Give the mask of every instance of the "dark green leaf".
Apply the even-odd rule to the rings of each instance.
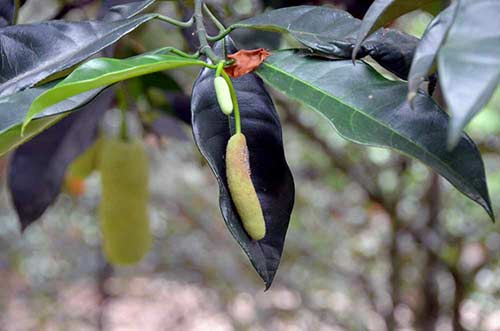
[[[309,6],[297,6],[270,11],[232,25],[232,28],[246,28],[290,33],[298,41],[313,50],[327,55],[342,58],[350,58],[354,47],[357,33],[361,25],[361,21],[353,17],[347,12],[327,7]],[[406,79],[410,66],[414,51],[418,43],[418,39],[398,31],[387,29],[382,29],[373,35],[363,44],[358,56],[360,58],[369,55],[382,66],[401,78]]]
[[[460,191],[483,207],[493,219],[493,214],[488,193],[483,162],[478,149],[469,137],[462,135],[457,148],[452,151],[447,150],[446,137],[448,125],[448,116],[426,95],[419,94],[414,100],[415,111],[411,109],[407,101],[407,86],[404,82],[391,81],[384,78],[369,66],[359,60],[354,67],[350,61],[329,61],[299,57],[292,51],[276,52],[260,66],[258,73],[264,80],[289,96],[308,105],[325,116],[335,127],[342,136],[354,142],[390,148],[418,159],[443,176]]]
[[[261,80],[255,74],[248,74],[233,80],[241,110],[242,132],[246,137],[248,145],[252,180],[262,207],[266,224],[266,237],[259,241],[251,240],[245,231],[231,198],[226,177],[225,154],[227,143],[232,133],[231,128],[234,118],[229,119],[221,111],[216,100],[213,81],[215,72],[205,67],[194,85],[192,97],[193,134],[199,149],[208,162],[219,183],[219,199],[222,215],[231,233],[246,253],[256,270],[269,288],[277,271],[283,248],[286,233],[294,201],[294,187],[293,178],[286,162],[283,149],[280,121],[272,101]],[[236,49],[229,44],[227,51],[232,54]]]
[[[36,116],[34,120],[25,128],[24,135],[21,137],[21,126],[31,104],[37,96],[53,87],[56,83],[51,83],[46,85],[29,89],[10,95],[0,98],[0,156],[4,154],[11,149],[21,144],[55,123],[67,115],[67,112],[80,106],[92,100],[102,89],[95,90],[66,99],[62,102],[48,108]]]
[[[264,13],[242,21],[232,25],[231,28],[245,28],[272,31],[284,33],[289,33],[302,44],[312,49],[345,58],[350,57],[356,34],[360,25],[360,21],[354,18],[348,13],[344,11],[326,7],[310,6],[296,6],[268,11]]]
[[[77,22],[51,21],[33,24],[10,26],[0,30],[0,96],[4,96],[32,86],[47,77],[70,67],[86,59],[135,29],[142,24],[156,17],[156,14],[150,14],[114,21],[87,21]],[[133,15],[134,10],[124,13]]]
[[[104,112],[108,109],[114,97],[113,90],[106,90],[79,111],[72,113],[28,142],[16,149],[12,156],[8,174],[8,181],[9,189],[13,203],[18,215],[22,230],[38,219],[56,199],[60,192],[65,176],[67,166],[79,155],[89,147],[96,138],[98,124]]]
[[[408,78],[409,92],[410,100],[416,93],[421,83],[425,80],[432,68],[439,49],[444,41],[449,30],[454,21],[457,10],[457,1],[440,14],[429,24],[415,53],[412,64],[410,73]]]
[[[88,61],[76,69],[67,77],[59,83],[53,88],[45,92],[35,99],[24,121],[25,125],[35,116],[46,108],[67,98],[97,88],[106,86],[131,78],[164,70],[193,65],[207,65],[204,61],[167,54],[144,54],[138,56],[125,59],[99,58]]]
[[[470,119],[486,105],[500,82],[500,1],[484,0],[463,0],[459,2],[459,6],[454,23],[448,33],[446,41],[438,55],[438,68],[440,83],[446,102],[451,113],[451,119],[449,139],[450,146],[454,146],[460,137],[460,132]]]
[[[391,22],[400,16],[418,9],[425,9],[430,6],[441,5],[444,0],[375,0],[365,15],[361,26],[357,35],[357,41],[353,53],[352,58],[355,59],[357,53],[360,49],[363,42],[368,35]]]

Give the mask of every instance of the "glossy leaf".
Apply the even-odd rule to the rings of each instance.
[[[67,99],[62,102],[48,108],[36,116],[34,120],[25,128],[23,137],[21,134],[21,126],[31,104],[35,98],[55,85],[55,83],[51,83],[42,86],[29,89],[8,96],[0,97],[0,156],[17,146],[28,140],[46,128],[54,124],[68,114],[67,112],[83,105],[93,99],[102,89],[87,92]]]
[[[8,183],[13,203],[18,215],[22,230],[38,219],[55,200],[59,194],[64,180],[67,166],[78,156],[90,146],[96,137],[98,124],[103,114],[109,107],[114,96],[113,91],[107,90],[77,112],[71,114],[33,139],[20,146],[13,154],[10,164],[8,176]]]
[[[449,139],[450,146],[456,145],[461,131],[471,118],[485,106],[500,83],[500,23],[499,19],[500,11],[500,1],[482,0],[461,0],[454,23],[449,31],[445,42],[438,55],[438,67],[440,82],[445,100],[451,113],[451,119]]]
[[[166,54],[145,54],[125,59],[99,58],[88,61],[76,69],[67,77],[51,89],[45,92],[35,99],[25,119],[24,126],[35,116],[46,108],[67,98],[97,88],[106,86],[131,78],[164,70],[193,65],[207,65],[204,61],[182,57],[176,55]]]
[[[366,13],[363,19],[362,25],[359,29],[357,36],[357,40],[352,57],[355,60],[357,52],[361,49],[361,45],[368,35],[391,22],[397,18],[405,14],[418,9],[425,9],[429,7],[442,5],[443,0],[410,0],[412,1],[404,0],[375,0]]]
[[[38,82],[51,75],[69,68],[93,55],[132,31],[142,24],[156,17],[155,13],[113,21],[83,21],[79,22],[49,21],[40,23],[10,26],[0,30],[0,96],[4,96],[32,86]],[[123,14],[135,14],[136,10],[124,11]],[[137,3],[129,5],[134,5],[133,9],[137,9]]]
[[[296,56],[293,51],[275,52],[267,61],[262,64],[257,73],[268,83],[289,96],[304,103],[325,116],[343,137],[354,142],[390,148],[418,159],[444,177],[460,191],[483,207],[493,219],[493,214],[486,184],[483,161],[477,148],[469,137],[462,135],[457,148],[452,151],[447,150],[446,139],[448,124],[448,116],[433,101],[429,96],[420,94],[414,99],[414,111],[406,100],[407,88],[406,83],[387,80],[367,65],[359,60],[354,67],[351,61],[327,61]]]
[[[245,28],[289,33],[302,44],[313,50],[329,56],[341,58],[350,58],[361,22],[359,19],[354,18],[348,13],[344,11],[326,7],[310,6],[298,6],[273,10],[237,23],[231,26],[232,29]],[[359,58],[369,55],[381,65],[401,78],[406,79],[410,66],[414,51],[418,44],[418,39],[398,31],[387,29],[381,29],[364,43],[358,55]]]
[[[248,145],[252,180],[263,210],[267,232],[263,240],[255,241],[250,239],[243,227],[230,195],[226,175],[225,155],[227,142],[234,131],[234,118],[225,116],[220,110],[216,98],[213,81],[215,72],[205,67],[194,84],[191,107],[193,119],[193,133],[196,143],[215,175],[219,184],[219,201],[222,215],[231,233],[246,253],[254,267],[266,284],[266,288],[270,287],[278,267],[294,201],[294,187],[293,178],[286,162],[283,149],[280,121],[272,101],[261,80],[254,74],[249,74],[233,80],[240,107],[243,133],[246,137]],[[232,45],[228,45],[228,54],[236,51]],[[220,47],[216,48],[220,54]]]
[[[416,50],[411,67],[411,70],[408,78],[409,92],[409,98],[411,99],[415,96],[420,85],[426,78],[431,71],[435,62],[439,49],[442,45],[450,28],[454,21],[458,6],[456,1],[440,14],[430,23],[425,32],[419,45]]]

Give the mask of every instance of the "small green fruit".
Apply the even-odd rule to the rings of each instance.
[[[148,209],[149,191],[148,187],[149,177],[149,164],[147,155],[141,142],[137,141],[127,142],[117,139],[106,139],[102,143],[99,166],[101,174],[102,196],[99,212],[103,242],[103,247],[106,258],[113,264],[130,264],[138,262],[149,250],[152,240],[149,226]]]
[[[222,112],[226,115],[230,115],[233,110],[233,105],[232,101],[229,87],[227,83],[223,77],[219,76],[214,79],[214,83],[217,100]]]
[[[232,136],[227,144],[226,155],[226,172],[230,193],[239,215],[242,221],[244,228],[251,238],[255,240],[260,240],[264,238],[266,233],[266,226],[261,206],[258,197],[251,179],[248,153],[248,149],[245,136],[240,133]]]

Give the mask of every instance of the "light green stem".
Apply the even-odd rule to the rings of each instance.
[[[240,115],[239,106],[235,89],[229,76],[223,69],[221,72],[222,77],[226,80],[227,84],[228,84],[234,109],[235,130],[236,135],[237,134],[241,133],[241,119]]]
[[[194,20],[192,16],[188,21],[185,22],[162,15],[159,14],[155,17],[160,20],[176,26],[182,28],[187,28],[192,26],[194,22]]]

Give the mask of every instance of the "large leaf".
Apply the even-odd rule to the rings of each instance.
[[[440,82],[447,105],[452,114],[451,119],[449,141],[450,145],[454,147],[460,136],[460,132],[470,119],[486,105],[500,82],[500,1],[484,0],[462,0],[459,5],[458,11],[456,15],[455,22],[450,29],[445,43],[438,54],[438,69]]]
[[[0,156],[4,154],[11,149],[25,142],[44,129],[55,123],[67,115],[67,112],[76,108],[92,100],[102,89],[93,90],[67,99],[62,102],[48,108],[36,116],[34,120],[25,128],[23,137],[21,134],[21,129],[23,121],[28,112],[30,105],[39,95],[53,87],[56,83],[51,83],[38,87],[29,89],[10,95],[4,97],[0,97]]]
[[[13,154],[10,164],[8,176],[9,190],[23,230],[29,225],[38,219],[55,200],[60,192],[67,166],[79,155],[90,146],[96,137],[98,124],[103,114],[109,107],[114,96],[113,90],[107,90],[101,94],[79,111],[71,114],[33,139],[19,147]]]
[[[458,2],[455,2],[442,12],[429,24],[415,53],[411,67],[410,73],[408,77],[409,97],[411,99],[416,95],[420,85],[426,78],[432,69],[440,47],[443,43],[450,28],[454,21],[457,12]]]
[[[156,17],[155,13],[113,21],[87,21],[77,22],[51,21],[33,24],[10,26],[0,30],[0,96],[4,96],[31,86],[51,75],[66,69],[86,59],[116,41],[142,24]],[[144,4],[153,2],[149,0],[137,8],[137,3],[129,4],[134,7],[129,11],[123,10],[123,14],[135,14],[137,9],[144,8]]]
[[[270,287],[279,265],[294,199],[294,187],[293,178],[286,162],[283,149],[280,121],[272,101],[261,80],[255,74],[248,74],[233,80],[240,106],[242,131],[246,137],[248,145],[252,180],[262,207],[266,225],[266,236],[260,241],[251,240],[244,229],[230,195],[226,175],[225,157],[226,145],[233,131],[230,127],[234,122],[234,118],[225,116],[220,110],[217,102],[213,84],[214,70],[204,68],[194,85],[192,97],[193,135],[200,151],[207,160],[219,183],[219,201],[222,215],[231,233],[243,249],[258,273],[266,284],[266,288]],[[237,50],[230,43],[227,50],[229,54]],[[221,53],[219,46],[216,50]]]
[[[459,190],[482,206],[492,218],[494,217],[488,193],[483,162],[478,149],[469,137],[462,135],[457,148],[452,151],[447,150],[446,139],[448,124],[448,116],[433,101],[429,96],[420,94],[414,100],[414,110],[410,108],[407,98],[407,87],[406,83],[386,80],[369,66],[359,60],[354,67],[350,61],[326,61],[296,56],[293,51],[282,51],[274,54],[260,66],[258,73],[265,81],[291,97],[308,105],[325,116],[343,137],[357,143],[388,147],[418,159],[443,176]]]
[[[87,62],[76,69],[67,77],[51,89],[43,93],[33,102],[25,120],[26,125],[30,120],[46,108],[67,98],[97,88],[102,87],[131,78],[164,70],[193,65],[198,65],[203,66],[207,64],[203,61],[169,54],[145,54],[125,59],[101,58],[94,59]]]
[[[375,0],[366,13],[363,19],[363,23],[359,29],[357,37],[357,41],[353,53],[353,59],[356,58],[356,54],[360,50],[362,42],[365,40],[368,35],[391,22],[400,16],[418,9],[426,9],[430,7],[442,5],[443,0]]]
[[[327,55],[342,58],[350,58],[361,22],[359,19],[354,18],[347,12],[328,7],[308,6],[297,6],[273,10],[237,23],[231,26],[231,29],[244,28],[290,33],[295,39],[309,48]],[[369,55],[381,65],[402,78],[406,79],[410,66],[414,51],[418,44],[418,39],[398,31],[387,29],[381,29],[363,44],[357,58]]]

